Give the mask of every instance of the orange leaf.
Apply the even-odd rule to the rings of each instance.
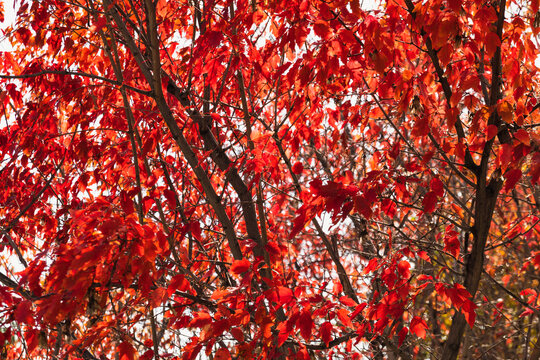
[[[511,123],[513,120],[513,109],[511,105],[507,101],[501,102],[503,103],[498,104],[497,109],[498,113],[501,117],[503,121],[507,123]]]
[[[163,303],[167,297],[167,291],[165,288],[159,287],[152,291],[151,298],[151,305],[153,308],[157,307]]]

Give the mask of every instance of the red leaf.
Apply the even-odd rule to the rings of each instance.
[[[401,346],[408,332],[408,328],[406,327],[404,327],[399,331],[398,336],[398,346]]]
[[[384,212],[388,217],[393,218],[396,212],[397,208],[396,203],[390,199],[384,199],[381,204],[381,207]]]
[[[228,349],[223,347],[219,349],[218,349],[214,355],[214,359],[217,360],[226,360],[231,359],[231,355]]]
[[[438,198],[437,194],[433,191],[430,191],[425,194],[423,201],[424,211],[426,213],[431,213],[436,209],[437,201],[438,203]]]
[[[304,341],[310,341],[312,333],[313,323],[313,321],[312,316],[310,311],[306,309],[304,309],[300,314],[300,315],[297,321],[296,327],[299,328],[301,336],[306,340]]]
[[[492,57],[494,54],[497,48],[501,46],[501,41],[497,34],[492,32],[489,32],[486,37],[485,42],[486,53],[487,57]]]
[[[445,242],[444,251],[450,252],[449,253],[451,254],[457,259],[459,255],[460,251],[460,242],[458,238],[458,234],[454,231],[452,231],[444,237],[444,244]]]
[[[206,325],[211,323],[213,319],[212,318],[208,313],[204,312],[200,312],[195,314],[195,315],[191,321],[188,326],[193,327],[200,328]]]
[[[349,318],[352,320],[354,320],[358,314],[359,314],[366,308],[367,304],[368,303],[360,303],[362,304],[358,304],[355,309],[350,315]]]
[[[168,203],[170,208],[172,209],[176,208],[176,193],[168,189],[164,189],[162,192],[166,199]]]
[[[444,185],[440,179],[436,177],[435,177],[431,179],[430,184],[430,188],[437,196],[442,197],[444,194]]]
[[[205,35],[206,45],[210,48],[217,48],[224,36],[222,32],[220,31],[206,31]]]
[[[284,304],[290,302],[293,298],[293,291],[288,288],[281,286],[279,286],[278,289],[279,302],[282,304]]]
[[[120,360],[132,360],[135,358],[135,354],[136,350],[134,348],[129,342],[125,341],[118,344],[117,349],[119,356]]]
[[[408,279],[410,276],[410,269],[411,265],[408,261],[404,260],[402,260],[397,264],[398,272],[401,277],[405,279]]]
[[[122,208],[127,215],[131,214],[135,212],[135,208],[133,202],[133,201],[128,195],[126,191],[122,190],[120,194],[120,204]]]
[[[294,220],[293,227],[290,234],[290,238],[294,238],[304,227],[309,220],[306,215],[307,209],[306,205],[301,206],[297,211],[297,216]]]
[[[237,275],[239,275],[249,270],[251,266],[251,265],[250,261],[246,259],[241,259],[243,260],[235,260],[232,265],[230,269],[231,273]]]
[[[328,346],[332,338],[333,326],[330,322],[326,321],[321,325],[320,330],[319,329],[321,339],[326,346]]]
[[[353,307],[357,305],[357,303],[353,300],[350,298],[346,296],[341,296],[339,299],[340,301],[343,305]]]
[[[329,34],[330,29],[325,21],[319,20],[314,25],[314,31],[316,35],[323,39],[326,39]]]
[[[302,173],[304,168],[303,167],[302,163],[298,162],[296,162],[292,167],[292,172],[295,174],[300,174]]]
[[[39,333],[36,329],[30,328],[24,332],[24,337],[25,337],[28,349],[28,352],[31,353],[36,349],[39,344]]]
[[[419,337],[423,339],[426,335],[427,324],[424,320],[416,316],[411,320],[409,327],[412,333],[416,334]]]
[[[530,171],[531,181],[534,185],[539,183],[540,175],[540,152],[535,152],[532,156]]]
[[[363,269],[363,272],[362,272],[364,275],[377,269],[379,265],[378,263],[378,259],[376,258],[374,258],[369,261],[367,266]]]
[[[231,328],[229,331],[234,338],[240,343],[243,343],[244,341],[244,335],[243,331],[239,328],[237,327],[233,327],[235,328]]]
[[[335,279],[333,286],[333,290],[332,290],[335,295],[338,295],[342,293],[343,289],[343,287],[340,281],[336,280]]]
[[[487,140],[490,140],[496,136],[498,132],[498,127],[495,125],[488,125],[486,131]]]
[[[277,328],[278,332],[278,346],[282,346],[289,336],[292,331],[293,327],[293,323],[292,325],[289,318],[289,321],[283,322],[280,323]]]
[[[139,358],[139,360],[150,360],[154,358],[154,351],[150,349],[150,350],[145,351]]]
[[[90,27],[90,31],[95,32],[97,32],[104,28],[106,24],[106,19],[104,16],[100,16],[95,23]]]
[[[25,300],[18,304],[14,312],[14,317],[17,322],[26,324],[31,325],[33,324],[33,319],[31,307],[32,303],[28,300]]]
[[[504,190],[505,192],[510,190],[514,188],[518,181],[521,179],[522,173],[520,169],[513,169],[508,171],[505,175],[506,181],[505,180]]]
[[[190,285],[183,274],[176,274],[171,280],[167,289],[167,293],[169,297],[177,290],[182,291],[187,291],[190,289]]]
[[[338,309],[336,313],[339,319],[343,324],[344,325],[348,327],[353,327],[353,325],[348,314],[350,313],[345,309]]]
[[[154,308],[160,306],[167,297],[168,293],[166,289],[161,287],[159,287],[152,291],[150,305]]]
[[[363,195],[358,195],[360,196],[355,196],[353,199],[354,204],[354,208],[357,212],[361,214],[367,219],[371,218],[372,212],[371,207],[369,202],[367,201]]]
[[[278,286],[277,288],[267,290],[265,293],[266,297],[271,301],[280,304],[280,305],[285,304],[289,302],[293,299],[293,294],[292,290],[282,286]]]
[[[477,306],[471,300],[467,300],[460,309],[461,311],[465,317],[467,322],[471,328],[473,328],[475,321],[476,315],[475,310]]]
[[[514,134],[514,137],[520,141],[522,143],[527,146],[530,146],[530,139],[529,134],[526,130],[522,129],[518,129]]]

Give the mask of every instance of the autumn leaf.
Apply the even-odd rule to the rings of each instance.
[[[250,269],[251,265],[250,261],[246,259],[241,259],[243,260],[235,260],[231,266],[230,270],[232,274],[239,275],[243,274],[244,273]]]
[[[327,347],[332,339],[332,333],[334,328],[332,324],[330,322],[326,321],[321,325],[319,330],[320,336],[321,339]]]
[[[278,298],[280,303],[284,304],[290,302],[293,298],[293,292],[288,288],[281,286],[279,286],[277,290],[278,290]]]
[[[167,289],[167,295],[170,297],[176,290],[183,291],[188,291],[190,287],[189,283],[186,279],[184,274],[176,274],[171,280]]]
[[[236,328],[231,328],[229,331],[238,342],[243,343],[244,341],[245,340],[243,331],[241,329],[234,327]]]
[[[490,140],[496,136],[498,132],[498,127],[495,125],[488,125],[486,131],[486,136],[487,140]]]
[[[423,200],[424,212],[428,213],[432,213],[436,208],[438,201],[438,195],[433,191],[428,191],[425,195]]]
[[[296,162],[292,167],[292,172],[296,174],[301,174],[304,168],[303,167],[302,163],[298,162]]]
[[[223,347],[221,348],[220,348],[215,352],[214,357],[215,360],[227,360],[231,359],[231,355],[228,349]]]
[[[522,143],[527,146],[530,146],[530,142],[531,143],[529,134],[526,130],[522,129],[518,129],[514,134],[514,137],[517,139]]]
[[[154,351],[150,349],[146,351],[139,357],[139,360],[150,360],[154,358]]]
[[[16,309],[14,313],[15,320],[21,323],[32,325],[33,323],[33,313],[31,309],[32,305],[32,301],[27,300],[20,302],[16,307]]]
[[[504,186],[504,191],[508,191],[514,188],[517,183],[521,178],[522,177],[522,173],[520,169],[510,169],[505,175],[506,180]]]
[[[168,295],[168,291],[164,288],[159,287],[152,291],[151,298],[151,306],[155,308],[162,304],[164,302]]]
[[[513,114],[514,112],[512,107],[509,102],[505,101],[502,102],[497,105],[497,111],[498,113],[501,117],[504,122],[508,123],[512,123],[513,119]]]
[[[206,325],[211,323],[213,319],[212,318],[209,313],[203,312],[198,312],[198,314],[197,312],[191,321],[190,320],[189,326],[192,327],[200,328]]]
[[[122,360],[131,360],[135,359],[136,350],[135,349],[129,342],[125,341],[122,342],[117,345],[117,351],[119,355],[119,359]]]
[[[491,58],[494,54],[497,48],[501,46],[501,41],[497,34],[493,32],[489,32],[487,33],[485,41],[486,55]]]
[[[425,338],[426,334],[427,324],[424,320],[419,317],[415,316],[411,320],[409,328],[412,333],[421,338]]]
[[[310,341],[312,335],[312,331],[314,324],[311,313],[309,310],[305,309],[303,310],[302,310],[299,317],[298,318],[296,326],[300,331],[301,336],[303,337],[305,341]]]
[[[29,358],[48,358],[52,344],[59,355],[86,357],[85,348],[99,358],[101,348],[124,360],[159,358],[274,358],[309,359],[312,350],[320,357],[369,358],[381,354],[454,359],[466,350],[459,311],[482,343],[497,344],[496,352],[509,355],[523,344],[507,330],[520,327],[539,300],[529,276],[540,267],[538,208],[534,189],[540,181],[538,47],[540,16],[538,0],[501,9],[505,2],[425,1],[405,0],[364,7],[360,1],[189,2],[176,0],[105,2],[84,6],[75,1],[18,1],[14,15],[7,6],[0,14],[7,19],[0,64],[0,264],[0,310],[5,321],[0,328],[0,357],[17,359],[25,348]],[[482,286],[489,273],[501,286]],[[438,328],[444,334],[445,346],[436,345]],[[426,314],[438,313],[428,328]],[[489,310],[476,313],[476,303]]]
[[[398,336],[398,346],[401,346],[408,332],[408,328],[406,327],[404,327],[399,331]]]
[[[357,303],[353,300],[350,298],[346,296],[341,296],[339,299],[342,304],[344,305],[353,307],[357,305]]]
[[[343,324],[344,325],[348,327],[352,327],[353,325],[349,316],[349,312],[345,309],[341,309],[337,310],[336,314],[339,319]]]
[[[446,251],[452,255],[454,256],[454,258],[458,259],[460,251],[461,245],[461,244],[458,237],[458,233],[454,231],[449,231],[445,234],[444,239],[444,251]]]

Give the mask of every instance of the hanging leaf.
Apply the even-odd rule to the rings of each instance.
[[[314,325],[311,313],[308,309],[303,309],[298,318],[297,325],[296,325],[305,341],[310,341],[312,334],[313,325]]]
[[[409,328],[412,333],[421,338],[425,338],[426,334],[427,324],[424,320],[419,317],[415,316],[411,320]]]

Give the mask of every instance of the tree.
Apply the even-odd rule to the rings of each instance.
[[[2,53],[0,97],[3,117],[0,127],[0,221],[2,261],[0,276],[0,340],[2,359],[52,359],[337,358],[540,358],[539,268],[540,138],[538,133],[540,80],[538,71],[540,19],[539,1],[522,2],[457,0],[388,1],[371,10],[357,1],[209,1],[145,0],[20,1],[15,25],[5,31],[14,51]]]

